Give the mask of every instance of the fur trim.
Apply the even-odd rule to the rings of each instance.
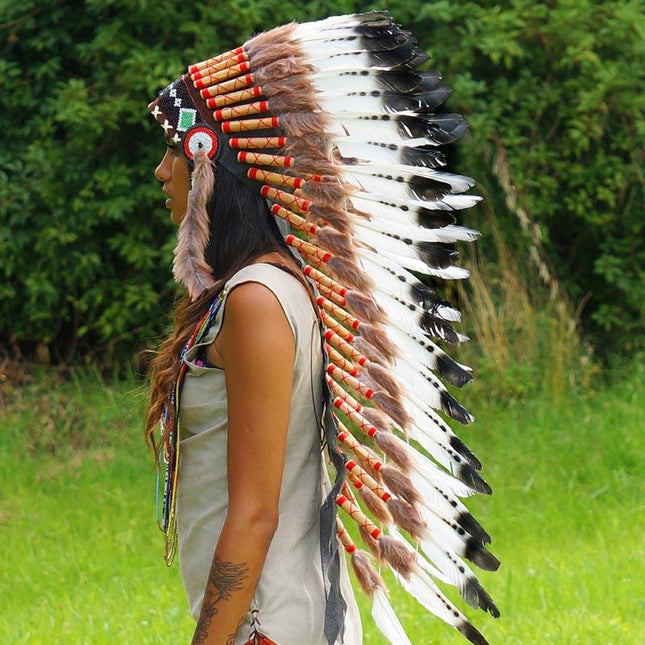
[[[250,58],[253,59],[257,57],[266,56],[266,60],[269,60],[276,56],[282,58],[280,47],[285,43],[293,42],[294,36],[294,32],[297,26],[296,22],[292,22],[259,34],[250,39],[244,44],[244,48]]]
[[[399,469],[389,465],[384,465],[380,470],[381,477],[386,486],[398,497],[403,499],[412,505],[420,503],[420,495],[416,488],[408,476],[400,471]]]
[[[182,284],[187,288],[190,297],[193,301],[202,293],[216,284],[210,267],[205,260],[205,251],[209,241],[210,233],[209,215],[206,207],[215,187],[215,177],[212,162],[204,151],[199,151],[195,157],[194,169],[191,178],[192,186],[188,196],[187,211],[179,226],[177,237],[178,242],[174,252],[173,275],[176,281]]]
[[[392,497],[388,502],[388,509],[391,513],[397,525],[411,535],[414,540],[419,540],[428,534],[428,528],[422,517],[415,507],[396,497]]]
[[[372,597],[374,593],[377,589],[385,589],[385,583],[372,564],[371,559],[368,553],[362,550],[358,550],[351,554],[351,563],[357,579],[361,587],[368,596]]]
[[[380,522],[387,524],[391,524],[393,522],[393,518],[388,509],[387,505],[363,483],[357,490],[366,507],[373,517]]]
[[[383,534],[378,541],[379,554],[382,561],[388,564],[407,580],[416,569],[416,557],[413,551],[409,551],[399,540]]]
[[[410,471],[413,466],[413,462],[411,458],[407,444],[390,432],[384,432],[382,431],[375,434],[375,441],[379,448],[389,457],[405,472]]]

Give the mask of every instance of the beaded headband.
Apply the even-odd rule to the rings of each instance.
[[[302,256],[304,272],[316,285],[328,356],[327,377],[338,431],[337,444],[346,455],[347,482],[335,502],[357,525],[364,543],[378,561],[391,568],[400,584],[420,603],[478,645],[487,642],[437,586],[436,581],[456,586],[467,603],[498,617],[497,607],[466,564],[464,558],[489,571],[500,564],[485,546],[491,539],[458,498],[492,491],[479,474],[481,463],[454,433],[442,415],[464,424],[474,420],[439,379],[459,388],[472,379],[471,369],[450,358],[438,343],[458,344],[466,338],[452,327],[461,314],[415,275],[462,280],[469,272],[456,265],[456,242],[476,240],[478,232],[455,225],[454,212],[474,205],[481,198],[466,194],[474,180],[440,170],[446,163],[439,146],[453,142],[467,130],[461,115],[434,112],[449,93],[436,70],[418,70],[429,58],[414,38],[383,10],[279,27],[250,39],[243,46],[190,66],[187,72],[165,88],[149,108],[169,139],[180,145],[193,170],[187,213],[180,226],[173,273],[194,298],[215,283],[203,254],[208,242],[207,198],[214,188],[213,163],[222,165],[270,202],[272,213],[290,224],[284,241]],[[392,644],[410,643],[385,594],[386,587],[367,552],[359,550],[338,517],[337,536],[349,555],[361,587],[373,600],[373,615],[378,626]]]

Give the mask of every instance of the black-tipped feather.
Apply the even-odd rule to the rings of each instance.
[[[365,69],[360,71],[345,71],[337,73],[340,76],[349,77],[353,76],[357,77],[373,75],[375,81],[379,88],[390,92],[409,93],[415,90],[421,82],[421,77],[418,73],[407,71],[402,72],[398,71],[382,71],[370,72]]]
[[[447,211],[438,211],[419,207],[414,211],[417,216],[417,224],[422,227],[430,229],[441,228],[455,222],[456,218]]]
[[[491,538],[490,536],[469,512],[464,512],[455,518],[457,523],[458,524],[469,533],[483,545],[491,543]]]
[[[381,173],[375,172],[370,174],[375,177],[379,177],[391,181],[407,184],[408,189],[412,198],[428,201],[438,200],[451,192],[451,185],[432,178],[418,175],[411,175],[405,176],[395,173]]]
[[[345,165],[354,165],[363,162],[371,162],[370,149],[384,148],[392,152],[393,156],[396,155],[396,162],[402,165],[423,167],[434,169],[442,167],[446,165],[446,159],[444,154],[433,148],[427,147],[414,148],[414,147],[374,141],[361,142],[361,145],[366,147],[365,155],[360,157],[346,157],[341,154],[339,150],[335,150],[334,154],[341,163]]]
[[[400,115],[396,117],[399,123],[399,130],[402,136],[415,139],[425,137],[440,145],[450,143],[458,139],[467,129],[467,124],[461,115],[449,115],[424,115],[414,116]]]
[[[418,41],[415,37],[411,37],[394,49],[386,51],[371,51],[369,55],[372,66],[386,68],[396,68],[404,65],[409,61],[415,58],[418,54],[419,49],[417,46]]]
[[[406,238],[405,240],[406,244],[413,245],[416,249],[419,255],[427,265],[436,268],[440,268],[444,269],[449,267],[457,261],[458,257],[458,253],[454,243],[442,243],[423,241],[419,242],[410,240]]]
[[[482,635],[474,626],[464,620],[463,622],[457,625],[457,629],[474,645],[489,645],[488,641]]]
[[[457,387],[462,387],[473,379],[472,373],[464,368],[447,354],[441,354],[436,356],[436,371],[449,383]]]
[[[427,113],[431,112],[444,102],[447,97],[451,92],[450,88],[443,86],[433,90],[419,94],[403,94],[374,90],[369,94],[380,97],[385,110],[390,113],[396,113],[406,111],[412,111],[420,113]]]
[[[358,41],[357,51],[364,51],[372,52],[383,51],[392,51],[408,40],[410,36],[401,30],[401,32],[384,37],[378,38],[370,38],[364,35],[347,38],[344,40],[350,40],[357,39]]]
[[[389,149],[398,149],[400,163],[413,166],[422,166],[428,168],[438,168],[446,165],[446,159],[444,154],[438,151],[426,148],[417,148],[405,146],[398,146],[391,144],[395,147]]]
[[[495,571],[499,568],[500,564],[499,560],[488,551],[479,541],[472,537],[466,541],[464,556],[469,560],[475,564],[480,568],[487,571]]]
[[[407,61],[406,65],[413,69],[420,66],[424,64],[429,60],[430,60],[430,56],[426,52],[419,48],[417,48],[417,53],[415,57]]]
[[[428,92],[434,89],[438,86],[442,79],[442,75],[439,71],[435,70],[427,70],[419,73],[422,78],[419,84],[416,89],[416,93],[423,93]]]
[[[451,447],[467,460],[470,465],[477,470],[481,470],[482,466],[481,462],[461,439],[455,435],[450,438],[450,443]]]
[[[445,340],[447,342],[453,345],[460,345],[460,339],[457,333],[449,323],[444,320],[433,315],[429,312],[426,312],[420,315],[419,324],[420,328],[424,330],[429,335],[437,339]]]
[[[403,30],[397,25],[390,23],[391,24],[375,25],[359,25],[354,28],[354,31],[360,36],[364,38],[375,39],[384,39],[390,37],[401,35],[409,36],[410,32]]]
[[[478,493],[488,495],[492,494],[492,490],[488,483],[480,476],[475,468],[467,464],[461,464],[455,473],[461,481],[465,483]]]
[[[483,587],[476,578],[472,577],[467,580],[464,590],[463,596],[466,601],[471,607],[480,609],[491,614],[495,618],[499,617],[500,613],[491,596]]]
[[[474,417],[460,404],[457,401],[452,395],[446,391],[440,391],[441,405],[441,409],[453,419],[464,425],[466,425],[474,421]]]
[[[418,283],[410,285],[410,300],[424,309],[428,310],[434,314],[439,307],[445,307],[453,309],[453,306],[450,302],[439,297],[437,293],[430,288],[419,281]],[[406,282],[405,275],[398,275],[399,280]],[[452,215],[442,221],[450,222]],[[441,228],[439,224],[436,228]]]

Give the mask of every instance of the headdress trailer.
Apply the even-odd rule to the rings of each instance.
[[[451,326],[461,314],[415,275],[462,280],[469,272],[457,265],[455,242],[476,240],[477,231],[455,225],[454,212],[474,205],[480,198],[466,193],[475,184],[470,178],[444,172],[445,158],[438,147],[458,139],[468,127],[460,115],[434,112],[449,93],[437,71],[417,69],[429,59],[413,35],[394,22],[388,12],[378,11],[280,27],[252,38],[242,46],[191,66],[148,107],[170,140],[181,146],[193,169],[187,214],[180,225],[173,271],[193,299],[216,283],[204,256],[209,229],[206,205],[215,185],[213,163],[220,164],[268,200],[273,214],[290,225],[284,241],[300,256],[304,273],[315,283],[326,345],[328,383],[336,446],[342,451],[346,481],[337,480],[334,502],[355,524],[369,552],[358,549],[340,517],[336,517],[336,534],[348,554],[361,587],[374,600],[372,613],[378,627],[394,645],[411,643],[387,600],[385,584],[374,563],[391,569],[398,582],[424,606],[478,645],[487,642],[440,589],[436,582],[455,586],[468,604],[498,617],[498,609],[464,560],[491,571],[500,563],[486,548],[491,539],[459,499],[492,490],[479,474],[481,463],[446,423],[445,416],[465,425],[474,420],[439,379],[459,388],[472,379],[471,370],[450,358],[437,343],[458,344],[466,338]],[[173,493],[178,463],[178,427],[162,449],[167,464],[163,527],[172,546],[174,527]],[[330,644],[336,640],[335,629],[325,629]],[[206,329],[213,306],[196,332]]]

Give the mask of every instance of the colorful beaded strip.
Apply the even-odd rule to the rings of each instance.
[[[189,350],[202,340],[210,328],[221,306],[226,295],[226,291],[222,290],[202,318],[180,355],[180,370],[169,398],[171,404],[170,409],[174,409],[174,418],[171,430],[160,448],[158,459],[156,495],[157,519],[158,524],[165,537],[165,552],[164,556],[167,566],[172,565],[177,548],[176,504],[180,440],[180,397],[187,370],[186,355]],[[161,482],[160,473],[163,467],[164,473],[164,481],[163,498],[160,503],[160,487]],[[161,425],[162,429],[167,426],[169,419],[168,407]]]

